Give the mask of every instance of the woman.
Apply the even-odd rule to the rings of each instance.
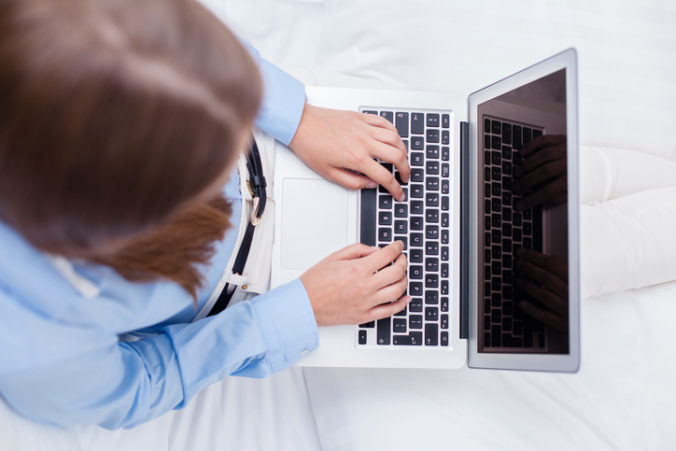
[[[66,426],[93,422],[108,428],[129,427],[186,404],[203,387],[233,374],[260,378],[288,367],[317,346],[317,326],[366,322],[401,311],[410,298],[403,295],[407,282],[401,242],[379,250],[356,244],[329,256],[292,283],[236,304],[218,314],[194,320],[209,298],[220,295],[216,288],[241,240],[235,227],[250,206],[241,201],[237,163],[240,149],[248,147],[252,122],[290,147],[320,174],[351,189],[382,184],[397,198],[404,194],[398,182],[373,159],[394,163],[407,181],[409,172],[406,151],[391,124],[382,118],[305,106],[302,84],[247,51],[227,29],[196,2],[185,0],[166,1],[0,0],[0,213],[0,395],[15,410],[32,420]]]

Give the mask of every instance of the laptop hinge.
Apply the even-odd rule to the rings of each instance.
[[[460,319],[459,334],[461,339],[468,339],[469,315],[469,217],[469,185],[470,181],[469,166],[469,122],[460,122],[460,152],[461,176],[460,180],[461,190],[461,196],[460,201],[461,205],[460,228]]]

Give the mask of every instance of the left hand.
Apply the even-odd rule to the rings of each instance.
[[[401,180],[405,183],[409,181],[410,171],[406,148],[393,124],[379,116],[348,111],[328,109],[306,104],[297,132],[290,144],[295,153],[312,168],[326,178],[350,189],[374,188],[379,184],[383,186],[397,199],[401,201],[405,199],[404,190],[392,174],[373,158],[393,164],[399,172]]]

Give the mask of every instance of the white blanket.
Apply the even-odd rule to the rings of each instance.
[[[675,389],[676,373],[671,345],[676,341],[676,282],[585,299],[582,305],[582,366],[578,375],[561,375],[465,370],[451,372],[331,369],[289,370],[264,381],[231,378],[202,392],[187,407],[129,431],[107,431],[91,426],[66,431],[33,424],[15,415],[0,401],[0,450],[18,450],[278,450],[327,450],[568,449],[676,449]],[[264,56],[294,71],[311,84],[456,91],[466,94],[569,46],[577,47],[580,58],[580,122],[582,145],[633,149],[676,160],[676,4],[670,0],[637,1],[591,0],[576,3],[535,0],[484,0],[465,2],[442,0],[338,0],[311,2],[286,0],[207,0],[203,1],[260,49]],[[605,285],[598,292],[613,291]]]

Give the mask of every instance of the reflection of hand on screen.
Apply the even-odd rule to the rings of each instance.
[[[524,158],[522,163],[513,170],[516,181],[512,186],[515,193],[531,192],[515,204],[516,208],[520,210],[528,209],[538,205],[550,207],[565,203],[567,199],[566,160],[566,135],[542,135],[525,144],[519,151]]]
[[[517,276],[516,284],[521,294],[526,296],[519,299],[519,307],[529,316],[560,331],[564,332],[568,331],[568,264],[558,256],[544,255],[538,252],[522,248],[517,251],[516,269],[521,275]]]

